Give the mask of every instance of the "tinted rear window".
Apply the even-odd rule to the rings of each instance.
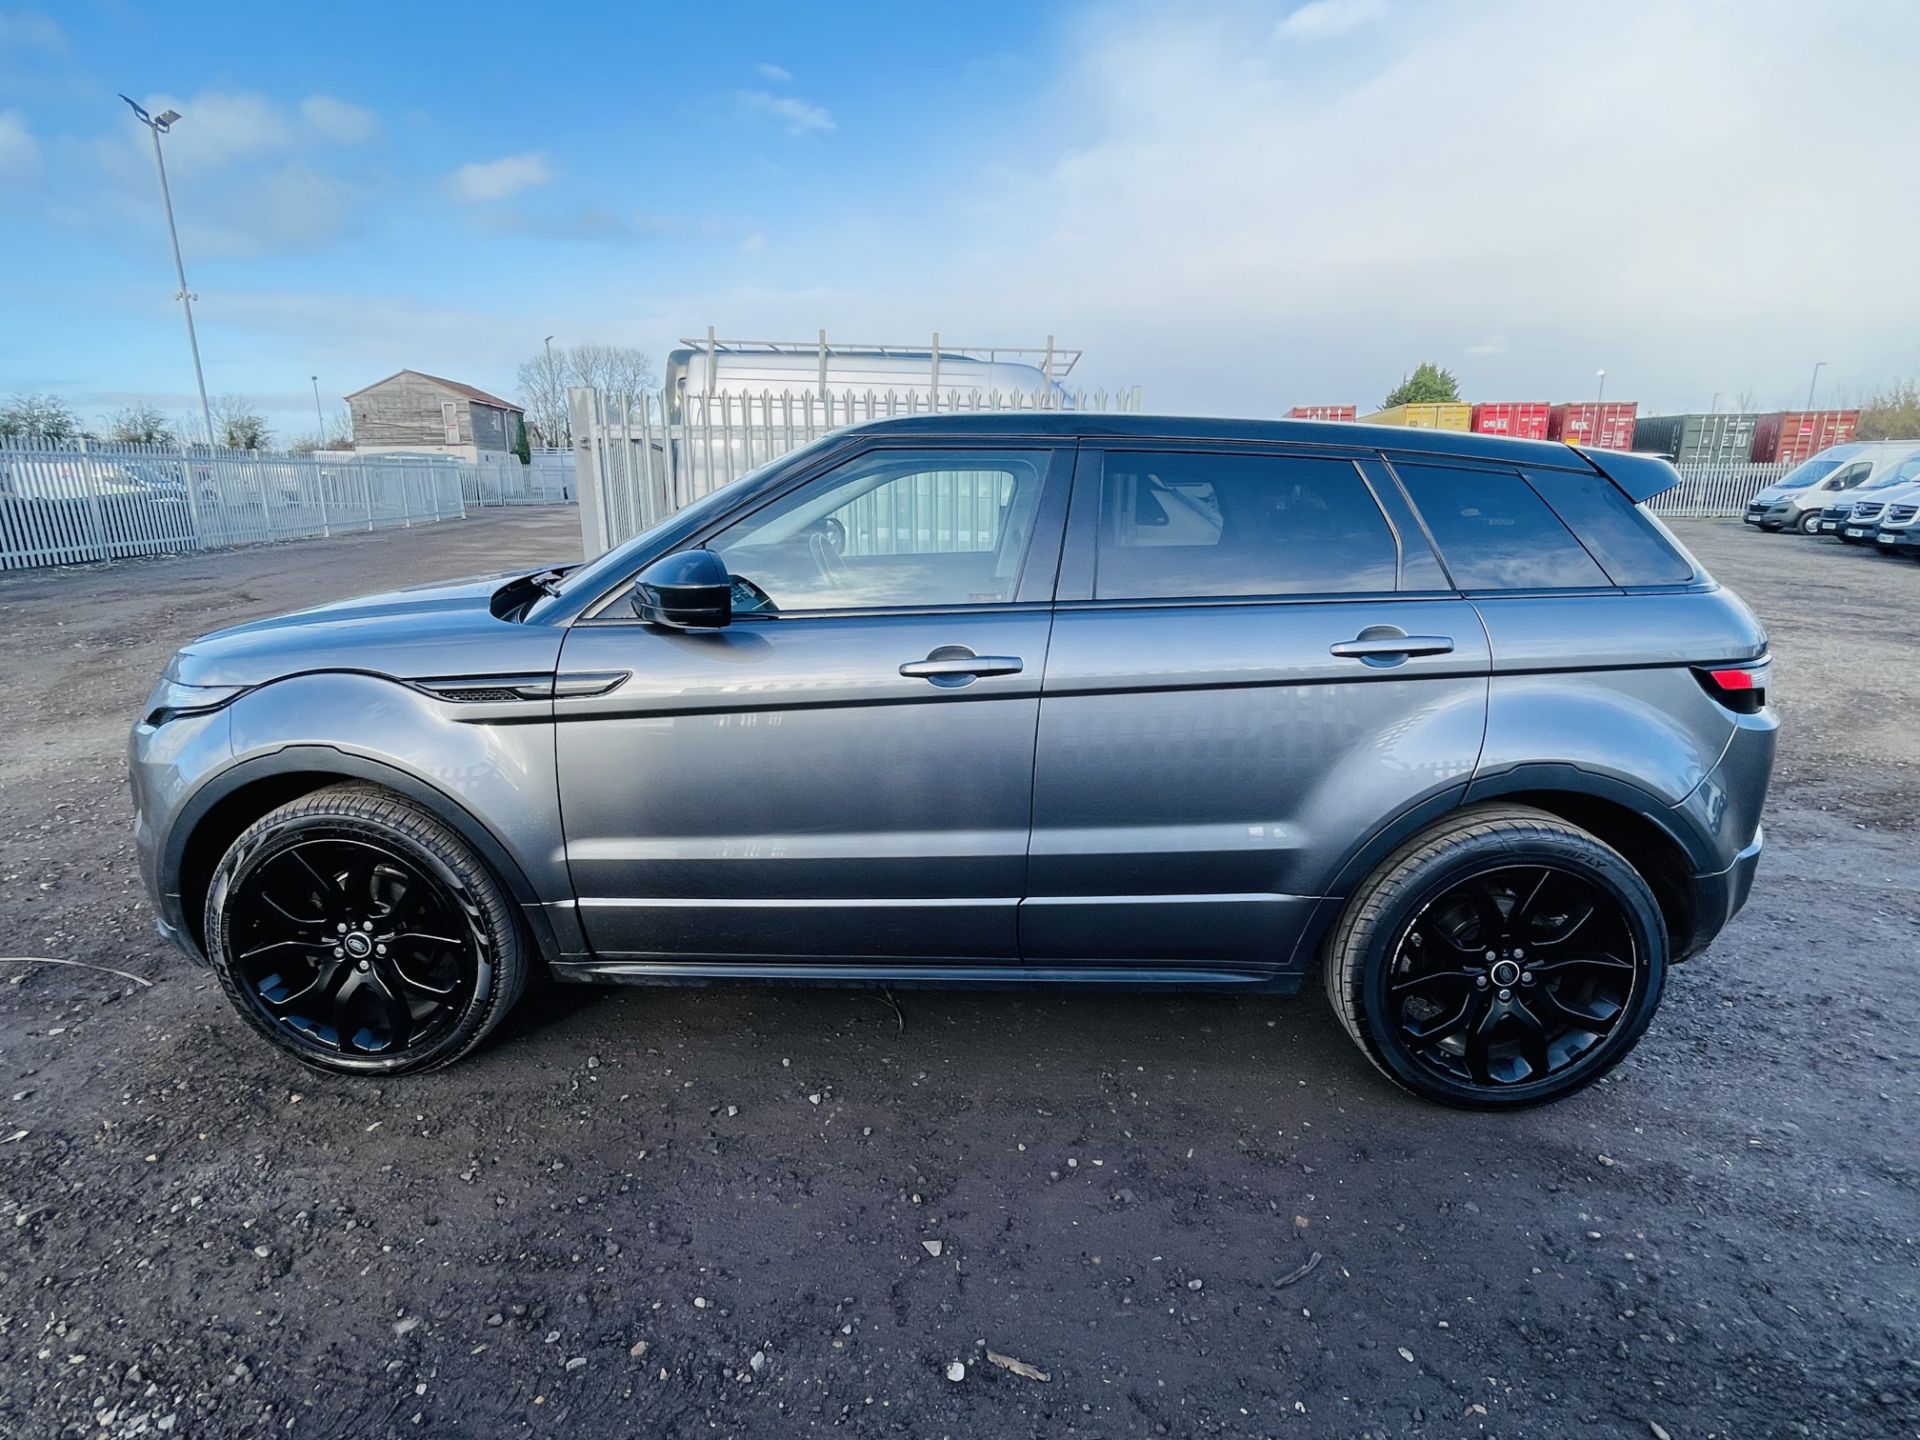
[[[1111,451],[1106,455],[1094,594],[1100,599],[1160,599],[1392,591],[1396,583],[1396,548],[1391,530],[1357,469],[1348,461],[1276,456]]]
[[[1429,527],[1457,586],[1467,590],[1537,589],[1603,587],[1609,584],[1607,575],[1516,470],[1456,469],[1397,463],[1395,469]]]
[[[1528,479],[1616,584],[1622,586],[1683,584],[1693,578],[1693,567],[1641,509],[1604,476],[1559,472],[1528,472]]]

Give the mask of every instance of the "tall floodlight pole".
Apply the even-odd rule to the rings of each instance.
[[[123,94],[121,98],[128,104],[140,122],[151,131],[156,165],[179,287],[176,297],[182,304],[208,444],[211,448],[216,443],[191,306],[194,297],[188,288],[171,202],[160,138],[181,118],[179,112],[169,109],[156,116],[151,115],[138,103]]]
[[[553,336],[549,335],[544,340],[546,359],[546,384],[555,385],[555,394],[553,398],[558,402],[564,399],[559,395],[554,368],[551,344]],[[567,409],[568,421],[564,428],[568,443],[571,444],[570,425],[570,405]],[[543,444],[550,446],[554,443],[555,437],[543,436]],[[550,413],[548,419],[552,418]]]
[[[1606,372],[1603,368],[1597,371],[1598,387],[1596,403],[1604,403],[1604,393]]]
[[[1814,408],[1817,383],[1820,371],[1827,362],[1823,360],[1815,364],[1810,382],[1807,404],[1806,408],[1810,411]]]
[[[316,433],[322,448],[326,446],[328,439],[320,397],[317,386],[317,374],[309,377],[312,384],[318,425],[318,429]]]

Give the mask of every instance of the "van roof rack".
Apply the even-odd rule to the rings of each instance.
[[[1037,367],[1050,380],[1059,380],[1069,375],[1084,353],[1080,350],[1056,347],[1050,335],[1043,346],[982,346],[953,344],[942,340],[938,331],[928,341],[905,344],[829,341],[823,329],[814,340],[794,341],[718,338],[711,327],[704,337],[683,337],[680,344],[698,352],[737,354],[806,354],[824,358],[834,355],[874,355],[907,358],[956,357],[994,362],[1017,359],[1030,364],[1038,357]]]

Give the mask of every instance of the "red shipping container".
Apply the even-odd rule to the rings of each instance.
[[[1550,412],[1547,438],[1593,448],[1628,450],[1632,448],[1637,402],[1588,403],[1554,404]]]
[[[1762,416],[1758,422],[1750,458],[1754,463],[1797,463],[1826,448],[1853,441],[1860,412],[1856,410],[1829,411],[1780,412]]]
[[[1476,403],[1472,409],[1471,428],[1476,433],[1494,434],[1526,439],[1547,439],[1551,407],[1546,402]]]
[[[1345,405],[1296,405],[1287,412],[1287,418],[1333,421],[1355,421],[1357,413],[1357,406],[1352,404]]]

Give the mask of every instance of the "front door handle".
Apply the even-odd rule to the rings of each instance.
[[[904,663],[899,666],[899,675],[909,678],[923,678],[937,685],[956,686],[970,683],[973,679],[984,676],[1019,673],[1024,669],[1022,659],[1014,656],[980,656],[963,646],[941,646],[932,651],[925,660]]]
[[[1336,643],[1330,647],[1330,654],[1340,658],[1356,658],[1372,665],[1393,664],[1412,656],[1451,653],[1455,644],[1450,636],[1410,635],[1394,626],[1368,626],[1353,640]]]

